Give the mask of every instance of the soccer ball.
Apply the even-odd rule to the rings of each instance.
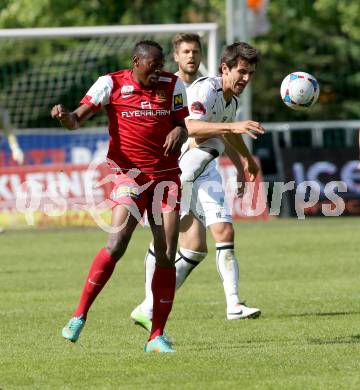
[[[296,110],[305,110],[313,106],[316,102],[319,96],[320,89],[317,81],[315,77],[310,74],[303,72],[297,71],[290,74],[286,76],[282,82],[280,91],[283,102],[289,107]]]

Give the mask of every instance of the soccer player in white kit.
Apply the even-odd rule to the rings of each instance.
[[[182,170],[183,197],[184,201],[182,206],[186,209],[186,202],[190,208],[189,213],[183,216],[180,224],[179,249],[176,260],[176,288],[180,287],[191,272],[207,255],[206,236],[206,226],[210,229],[216,243],[216,258],[217,268],[222,280],[227,304],[227,319],[257,318],[261,313],[260,309],[247,307],[239,298],[238,289],[239,270],[234,251],[234,235],[231,212],[225,201],[225,197],[221,179],[215,160],[225,149],[238,171],[238,182],[244,182],[243,164],[239,156],[239,151],[244,158],[251,180],[255,179],[259,169],[239,134],[230,134],[234,130],[240,133],[246,133],[255,138],[257,133],[262,133],[263,129],[257,122],[249,121],[229,123],[234,121],[238,105],[238,96],[250,80],[255,69],[258,58],[258,52],[247,44],[236,44],[225,48],[221,61],[221,77],[204,77],[197,80],[190,86],[191,81],[195,80],[200,60],[200,40],[192,34],[178,34],[174,39],[174,57],[179,66],[178,75],[187,87],[190,116],[186,119],[190,135],[194,137],[188,145],[180,160],[180,166]],[[155,260],[151,244],[145,258],[146,280],[145,287],[146,299],[130,313],[133,320],[147,329],[151,328],[152,306],[151,283]]]

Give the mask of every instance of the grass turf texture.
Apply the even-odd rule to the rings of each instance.
[[[124,257],[118,265],[112,278],[91,309],[87,323],[78,342],[73,345],[60,337],[60,332],[76,305],[92,257],[104,242],[106,234],[98,230],[71,230],[32,232],[9,232],[0,236],[0,285],[1,291],[0,316],[0,388],[4,390],[19,388],[42,389],[218,389],[360,389],[360,283],[359,240],[360,220],[356,218],[324,218],[304,220],[275,220],[262,223],[246,222],[236,223],[237,251],[241,266],[241,294],[250,304],[262,308],[263,314],[259,320],[225,321],[225,303],[221,284],[215,266],[213,243],[209,238],[210,254],[203,264],[196,269],[178,293],[167,329],[175,341],[176,354],[147,354],[142,351],[147,336],[144,330],[133,325],[129,318],[130,312],[143,298],[143,259],[150,235],[148,228],[137,230]]]

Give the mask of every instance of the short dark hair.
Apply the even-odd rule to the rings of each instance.
[[[233,68],[240,60],[246,60],[251,64],[255,64],[255,65],[259,62],[260,58],[260,52],[256,49],[247,43],[243,42],[237,42],[232,44],[225,47],[222,52],[219,69],[220,75],[222,72],[221,64],[225,63],[229,69]]]
[[[179,33],[175,35],[172,40],[173,50],[175,52],[177,51],[179,47],[182,42],[188,42],[186,43],[192,42],[196,42],[199,46],[200,50],[202,49],[201,44],[200,37],[198,34],[192,33]]]
[[[133,49],[132,54],[133,56],[137,56],[140,57],[145,56],[148,52],[149,50],[154,48],[158,50],[161,54],[163,57],[163,49],[157,42],[149,40],[144,40],[136,43]]]

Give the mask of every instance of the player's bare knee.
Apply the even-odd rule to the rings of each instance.
[[[220,223],[222,224],[217,224],[217,226],[212,228],[212,232],[215,240],[217,242],[233,242],[234,240],[234,230],[232,224],[228,223]]]
[[[233,242],[234,240],[234,232],[233,228],[231,224],[223,224],[225,225],[223,230],[221,232],[221,242]]]

